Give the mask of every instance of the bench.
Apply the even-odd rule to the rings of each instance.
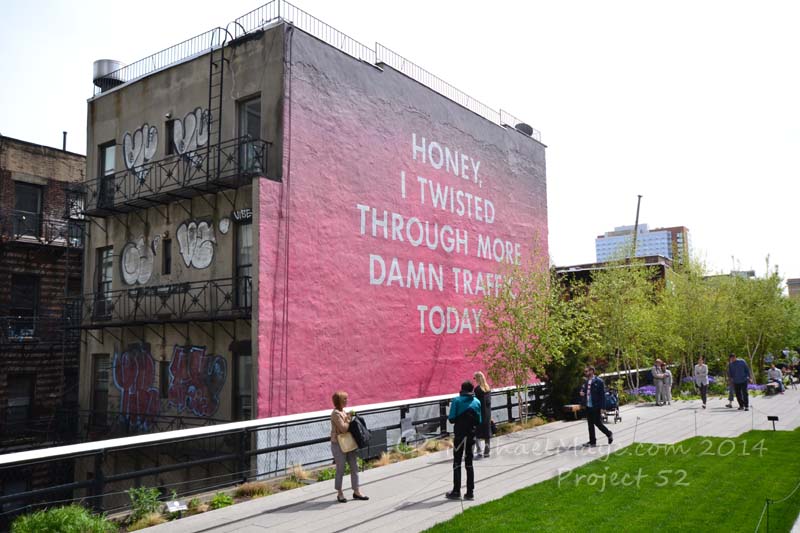
[[[563,406],[563,411],[566,413],[572,413],[574,417],[575,420],[577,420],[582,407],[580,404],[569,404]]]

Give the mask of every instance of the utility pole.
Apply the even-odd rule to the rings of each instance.
[[[640,210],[640,206],[642,195],[638,195],[637,204],[636,217],[635,222],[633,238],[633,243],[632,258],[636,258],[636,247],[638,234],[639,214]]]

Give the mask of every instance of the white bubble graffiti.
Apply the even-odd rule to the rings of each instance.
[[[134,172],[141,181],[146,177],[147,171],[141,167],[154,156],[158,145],[158,129],[154,126],[150,126],[146,123],[132,133],[126,132],[123,137],[123,148],[124,162],[127,169]]]
[[[213,259],[216,242],[214,233],[213,224],[206,221],[184,221],[178,228],[176,234],[178,241],[181,255],[186,266],[201,269],[208,267],[211,263]]]
[[[189,113],[181,120],[175,120],[173,132],[173,143],[176,150],[179,154],[190,154],[200,146],[205,145],[208,141],[208,111],[198,107]]]
[[[126,284],[130,285],[146,283],[151,277],[153,270],[154,258],[150,248],[145,244],[145,240],[142,235],[136,241],[127,243],[123,249],[121,265],[123,279]]]

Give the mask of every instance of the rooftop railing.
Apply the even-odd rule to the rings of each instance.
[[[283,20],[353,57],[371,64],[385,64],[496,124],[513,128],[523,122],[503,110],[497,111],[470,96],[379,43],[375,43],[374,50],[284,0],[273,0],[268,3],[236,19],[226,29],[215,28],[109,74],[105,78],[108,86],[96,89],[102,91],[144,76],[171,65],[194,57],[221,45],[226,39],[238,39],[250,33],[264,29],[268,25],[279,20]],[[531,127],[531,137],[541,142],[541,133]]]

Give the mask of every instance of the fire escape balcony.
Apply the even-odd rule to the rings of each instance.
[[[0,346],[5,347],[0,350],[18,348],[42,343],[55,344],[64,343],[65,346],[72,346],[77,349],[80,338],[77,331],[73,329],[68,312],[65,316],[51,315],[25,316],[0,316]]]
[[[166,204],[204,194],[215,193],[221,190],[238,188],[250,182],[252,178],[266,173],[268,147],[269,143],[246,136],[212,145],[203,146],[191,151],[172,155],[160,160],[147,162],[129,169],[86,181],[86,197],[85,215],[104,217]]]
[[[67,218],[48,218],[40,214],[13,210],[0,210],[0,243],[5,244],[13,243],[23,245],[40,245],[82,249],[85,241],[85,221]]]
[[[248,276],[140,287],[88,294],[81,300],[73,301],[73,305],[79,306],[81,317],[81,328],[86,329],[96,329],[162,323],[208,322],[222,320],[249,319],[251,315],[252,300],[252,278]]]

